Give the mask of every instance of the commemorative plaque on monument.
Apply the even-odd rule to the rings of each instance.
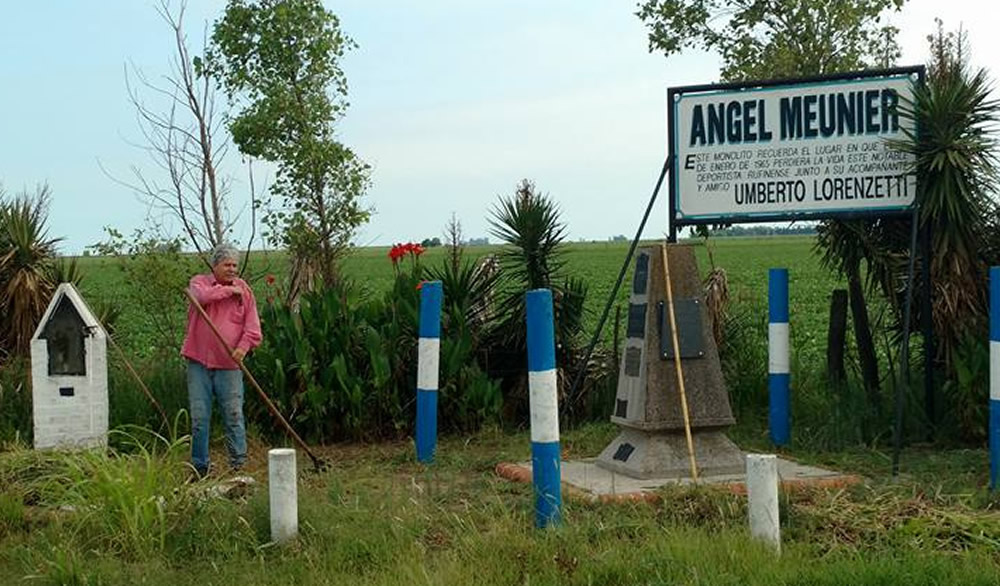
[[[637,253],[628,314],[626,339],[611,422],[620,426],[621,432],[600,454],[596,463],[605,469],[639,479],[690,477],[690,466],[684,428],[684,419],[678,387],[668,311],[663,256],[659,247],[643,247]],[[667,250],[682,367],[695,455],[700,476],[743,472],[744,463],[741,451],[724,434],[724,429],[734,423],[709,316],[704,310],[704,297],[693,249],[689,246],[670,244]]]

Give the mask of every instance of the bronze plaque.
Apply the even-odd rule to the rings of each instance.
[[[704,334],[701,311],[703,305],[698,298],[682,298],[674,300],[674,309],[680,353],[682,359],[704,357]],[[674,359],[673,339],[672,341],[669,315],[663,302],[658,305],[660,332],[660,347],[661,359]]]

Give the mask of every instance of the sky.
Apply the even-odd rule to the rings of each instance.
[[[499,196],[510,194],[525,177],[560,205],[570,240],[604,240],[616,235],[634,236],[666,154],[666,90],[670,87],[718,81],[719,58],[696,50],[668,58],[648,52],[645,26],[634,14],[637,3],[607,0],[327,0],[326,5],[340,17],[342,29],[359,45],[344,58],[351,107],[338,125],[338,137],[372,166],[372,184],[364,200],[374,213],[355,239],[358,245],[381,245],[440,236],[453,213],[469,238],[489,236],[489,215]],[[62,237],[61,252],[74,255],[104,238],[105,225],[126,233],[146,225],[150,206],[116,179],[129,179],[132,166],[154,174],[154,164],[136,144],[143,140],[125,88],[125,69],[130,62],[152,80],[168,73],[173,53],[171,33],[148,0],[0,0],[0,183],[9,196],[47,182],[52,192],[48,235]],[[934,17],[942,17],[947,28],[968,30],[973,64],[1000,76],[1000,21],[990,0],[911,0],[890,20],[901,29],[902,66],[926,62],[927,36],[935,30]],[[185,20],[192,50],[201,49],[205,27],[222,13],[225,0],[189,0]],[[233,155],[224,171],[233,178],[234,210],[247,200],[246,170]],[[662,237],[666,230],[665,189],[643,234],[648,238]],[[251,232],[244,221],[233,236],[244,243]],[[267,170],[257,166],[256,187],[269,181]],[[167,229],[179,233],[179,226],[167,220]]]

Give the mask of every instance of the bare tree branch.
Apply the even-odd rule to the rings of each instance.
[[[128,99],[133,108],[142,139],[129,144],[146,153],[154,166],[166,178],[162,185],[137,166],[129,167],[133,178],[127,181],[117,178],[101,166],[102,171],[115,182],[130,189],[151,206],[179,219],[190,245],[206,260],[205,251],[223,241],[240,218],[231,214],[227,199],[231,196],[232,177],[219,172],[226,162],[229,151],[228,131],[215,107],[215,81],[207,76],[199,75],[188,46],[183,24],[186,10],[186,1],[173,6],[171,0],[158,0],[155,10],[171,30],[174,43],[169,72],[154,82],[132,62],[125,66],[125,80]],[[247,164],[251,177],[249,197],[252,223],[248,251],[256,232],[256,211],[254,203],[252,168]],[[206,23],[203,41],[207,41],[208,27]]]

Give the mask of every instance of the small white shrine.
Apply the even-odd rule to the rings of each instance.
[[[59,285],[33,336],[31,343],[31,358],[34,440],[35,449],[59,447],[64,448],[102,447],[107,445],[108,415],[107,341],[105,332],[74,286],[68,282]]]

